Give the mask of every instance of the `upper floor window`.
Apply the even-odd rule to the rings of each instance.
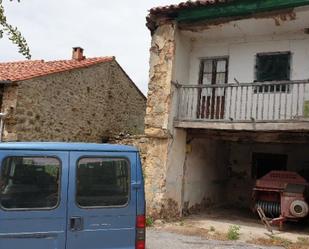
[[[290,69],[291,53],[289,52],[281,52],[277,53],[263,53],[257,54],[256,75],[256,79],[258,82],[273,81],[281,81],[290,80]]]
[[[197,119],[198,118],[222,119],[224,115],[225,97],[226,91],[226,87],[219,86],[217,87],[207,87],[199,89],[198,94]],[[215,58],[209,58],[201,60],[200,68],[200,72],[199,85],[220,85],[228,83],[228,57],[217,57]]]
[[[210,85],[217,84],[222,84],[227,83],[228,79],[228,58],[224,57],[225,58],[216,58],[204,59],[201,61],[200,76],[199,84],[212,84]]]
[[[290,74],[291,52],[279,52],[277,53],[263,53],[257,54],[256,61],[256,82],[279,81],[290,81]],[[267,86],[259,87],[259,92],[265,91],[266,92],[280,92],[288,90],[285,85],[271,85]]]

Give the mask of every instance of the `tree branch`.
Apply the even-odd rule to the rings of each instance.
[[[0,40],[5,35],[7,35],[10,41],[11,40],[13,44],[17,45],[20,54],[21,54],[27,58],[28,59],[32,58],[31,57],[30,50],[28,45],[25,39],[17,28],[11,25],[7,22],[7,18],[6,18],[4,9],[3,4],[2,5],[3,0],[0,0]],[[20,2],[20,0],[16,1]]]

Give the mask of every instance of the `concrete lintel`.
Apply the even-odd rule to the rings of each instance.
[[[221,130],[251,131],[309,131],[309,121],[303,121],[281,122],[218,122],[196,121],[174,121],[174,128],[197,129]]]

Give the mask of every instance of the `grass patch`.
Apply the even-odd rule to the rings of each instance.
[[[290,240],[283,238],[282,238],[278,236],[271,236],[271,241],[272,239],[274,244],[278,244],[286,248],[287,248],[292,245],[292,242]]]
[[[300,243],[306,245],[308,245],[309,248],[309,238],[307,237],[298,237],[297,239],[299,244]]]
[[[309,238],[303,237],[298,237],[298,239],[296,243],[294,243],[291,241],[287,239],[279,237],[280,236],[271,236],[269,239],[265,238],[261,238],[255,239],[251,241],[248,241],[248,243],[251,243],[259,245],[270,246],[279,246],[283,247],[287,249],[308,249],[309,247]]]
[[[217,231],[216,230],[214,226],[210,226],[210,227],[209,231],[213,232]]]
[[[230,225],[227,235],[228,240],[238,240],[240,236],[240,226],[234,225],[232,225],[231,227]]]
[[[152,217],[147,217],[146,220],[146,226],[148,227],[152,227],[154,225],[154,221]]]

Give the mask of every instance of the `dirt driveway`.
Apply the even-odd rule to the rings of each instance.
[[[247,243],[222,241],[208,240],[204,238],[196,236],[187,236],[168,232],[163,229],[151,228],[147,230],[147,249],[282,249],[282,247],[267,247],[245,244]]]

